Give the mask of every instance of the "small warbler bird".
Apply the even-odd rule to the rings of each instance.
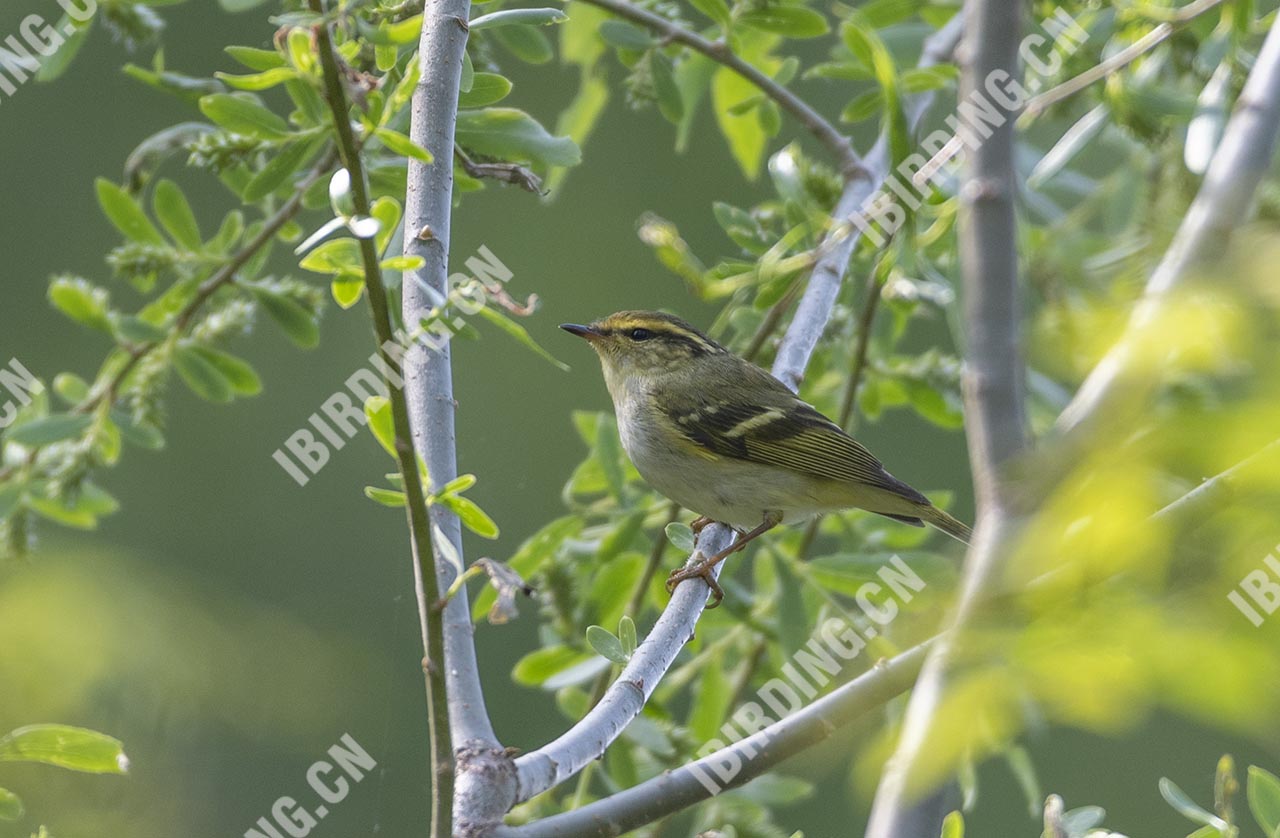
[[[936,507],[921,493],[891,475],[867,449],[766,371],[741,358],[677,317],[658,312],[622,311],[588,325],[562,324],[561,328],[588,341],[601,360],[607,387],[614,403],[622,445],[642,477],[661,494],[698,514],[695,531],[715,520],[733,528],[740,536],[730,548],[670,574],[667,589],[694,577],[705,579],[718,604],[724,594],[710,571],[728,555],[780,523],[801,521],[825,512],[859,507],[918,527],[928,523],[966,544],[972,532],[966,525]]]

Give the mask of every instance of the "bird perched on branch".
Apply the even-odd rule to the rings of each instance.
[[[928,523],[966,544],[972,532],[967,526],[933,505],[924,495],[891,475],[867,449],[767,372],[736,355],[679,318],[659,312],[622,311],[588,325],[563,324],[561,328],[588,341],[601,360],[606,384],[614,403],[622,444],[640,474],[657,491],[700,516],[695,531],[715,520],[733,528],[740,536],[729,548],[671,573],[667,581],[668,592],[687,579],[704,578],[718,603],[724,596],[711,570],[726,557],[781,522],[793,523],[827,512],[859,507],[918,527]]]

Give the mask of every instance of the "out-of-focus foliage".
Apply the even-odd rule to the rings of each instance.
[[[1019,468],[1027,487],[1027,520],[1006,587],[960,645],[963,667],[946,699],[925,782],[958,770],[968,812],[978,803],[974,765],[999,754],[1038,813],[1044,796],[1021,735],[1046,723],[1115,734],[1164,709],[1246,736],[1271,731],[1280,699],[1276,620],[1257,628],[1225,599],[1280,541],[1273,523],[1280,473],[1271,458],[1235,475],[1228,503],[1178,502],[1202,480],[1229,468],[1275,440],[1280,383],[1276,373],[1280,189],[1273,176],[1261,185],[1257,228],[1237,233],[1237,249],[1129,334],[1136,371],[1162,383],[1154,403],[1070,453],[1058,449],[1051,424],[1083,377],[1124,332],[1135,300],[1193,196],[1274,10],[1235,0],[1186,20],[1169,4],[1030,3],[1032,28],[1064,11],[1084,34],[1048,66],[1024,67],[1027,91],[1047,91],[1173,20],[1171,38],[1096,84],[1025,118],[1017,157],[1030,415],[1040,450]],[[192,105],[192,119],[140,143],[121,184],[100,180],[97,200],[124,240],[107,258],[115,284],[68,275],[52,281],[49,301],[110,347],[92,381],[64,372],[0,435],[0,528],[10,553],[25,551],[35,517],[87,528],[118,505],[92,478],[130,445],[163,446],[162,388],[172,378],[214,403],[255,395],[262,388],[250,364],[226,346],[264,312],[295,345],[314,347],[326,296],[349,309],[362,297],[357,238],[374,238],[390,285],[410,264],[396,255],[407,160],[430,157],[408,138],[408,98],[417,80],[418,3],[336,2],[332,16],[375,203],[370,218],[352,213],[348,179],[337,169],[310,28],[320,21],[297,2],[285,2],[271,48],[229,47],[228,71],[210,79],[184,76],[160,55],[130,75]],[[714,60],[578,0],[559,10],[515,8],[499,0],[476,9],[463,65],[456,165],[458,195],[484,187],[473,164],[523,166],[555,190],[585,152],[612,99],[670,122],[676,151],[710,125],[747,180],[761,179],[757,201],[738,206],[708,194],[706,211],[724,232],[718,248],[690,245],[677,224],[653,213],[638,220],[638,236],[692,297],[721,307],[708,331],[766,366],[819,251],[843,184],[837,166],[771,98]],[[714,740],[741,734],[729,722],[831,618],[853,625],[868,644],[818,695],[934,633],[952,598],[958,548],[929,532],[854,511],[763,538],[752,554],[729,561],[724,607],[709,613],[644,712],[575,785],[538,796],[514,812],[516,822],[575,807],[683,764]],[[612,416],[577,412],[572,424],[587,454],[563,487],[565,513],[532,536],[504,564],[537,588],[539,647],[514,667],[516,689],[549,691],[568,724],[586,714],[668,600],[661,580],[690,544],[685,515],[647,488],[625,457]],[[800,393],[847,426],[914,418],[957,433],[963,425],[956,223],[963,204],[952,172],[943,172],[882,247],[863,239]],[[855,131],[885,135],[893,163],[915,150],[903,109],[909,96],[935,90],[941,102],[919,136],[955,109],[954,66],[916,67],[923,41],[956,13],[955,2],[788,3],[655,0],[642,7],[727,49],[779,84],[825,106]],[[705,834],[784,837],[775,808],[813,793],[808,781],[772,773],[701,808],[691,829]],[[558,59],[576,70],[577,87],[551,129],[519,108],[521,67]],[[217,223],[196,219],[180,187],[159,173],[178,157],[221,182],[240,204]],[[892,703],[872,734],[860,732],[850,783],[867,790],[890,750],[900,707]],[[864,595],[897,555],[923,587],[894,601],[890,620],[873,619]],[[160,29],[149,4],[103,2],[97,20],[152,38]],[[1250,771],[1249,808],[1269,835],[1277,829],[1275,778]],[[474,481],[465,477],[438,496],[483,535],[497,526],[461,493]],[[272,247],[302,242],[299,268],[324,284],[266,271]],[[528,346],[515,301],[495,295],[484,316]],[[1071,836],[1097,828],[1102,814],[1088,808],[1065,813]],[[1234,833],[1221,799],[1196,838]],[[389,448],[384,407],[368,404],[373,433]],[[468,295],[459,287],[427,320],[441,320]],[[396,485],[367,490],[381,504],[403,503]],[[479,620],[499,599],[488,585],[473,608]],[[957,487],[919,486],[945,507]],[[266,0],[222,0],[231,12],[263,7]],[[963,836],[963,816],[954,816],[944,835]]]

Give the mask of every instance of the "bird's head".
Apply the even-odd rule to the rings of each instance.
[[[611,392],[615,392],[615,386],[632,380],[652,378],[693,368],[697,360],[726,352],[724,348],[681,319],[665,313],[646,311],[622,311],[586,325],[562,324],[561,328],[588,341],[600,358]]]

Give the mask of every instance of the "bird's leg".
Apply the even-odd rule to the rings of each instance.
[[[667,593],[673,593],[676,587],[682,582],[689,579],[700,578],[707,584],[713,597],[713,601],[707,608],[718,607],[725,594],[712,573],[715,566],[733,553],[742,550],[748,543],[781,523],[782,515],[778,512],[767,512],[762,523],[747,533],[739,533],[739,538],[727,548],[690,566],[676,569],[669,576],[666,582]]]
[[[690,527],[695,537],[700,535],[701,531],[714,522],[713,519],[706,516],[700,516],[691,522]]]

